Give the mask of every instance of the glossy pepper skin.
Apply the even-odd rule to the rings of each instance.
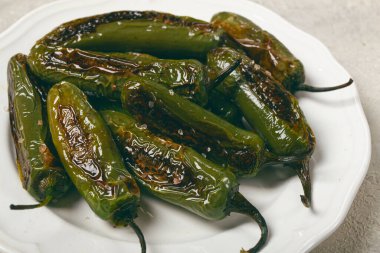
[[[214,29],[209,23],[189,17],[181,17],[166,13],[162,13],[150,11],[118,11],[105,14],[78,19],[65,23],[58,27],[41,39],[38,43],[53,46],[75,47],[80,49],[107,52],[129,52],[129,51],[146,53],[165,58],[175,58],[179,59],[192,58],[204,60],[208,51],[223,43],[224,33],[222,29]]]
[[[204,65],[196,60],[176,60],[160,59],[146,54],[130,53],[111,53],[107,54],[98,52],[90,52],[77,49],[60,47],[53,47],[37,44],[32,49],[28,59],[28,63],[33,73],[47,83],[52,84],[62,81],[66,81],[71,82],[76,85],[90,95],[103,96],[113,99],[118,99],[120,96],[120,90],[123,85],[123,78],[133,75],[141,76],[166,85],[172,89],[177,93],[201,105],[207,104],[207,94],[205,86],[207,75]]]
[[[229,122],[240,127],[242,124],[241,122],[242,116],[238,108],[232,103],[221,93],[214,90],[210,91],[207,95],[204,94],[206,89],[211,85],[213,80],[210,80],[207,75],[207,71],[201,63],[197,62],[197,64],[185,64],[188,60],[178,61],[160,59],[150,55],[146,54],[131,52],[126,53],[109,53],[111,57],[119,58],[133,61],[146,66],[154,66],[153,68],[149,67],[142,71],[136,74],[142,77],[145,77],[153,81],[165,84],[172,89],[178,94],[189,99],[194,102],[208,109],[217,115]],[[177,64],[175,66],[171,67],[171,63]],[[158,71],[152,70],[156,68],[160,69]],[[218,73],[220,74],[227,69],[227,68]],[[207,106],[204,102],[208,101]]]
[[[262,230],[262,237],[257,245],[248,252],[257,252],[265,242],[267,234],[267,229],[265,221],[258,211],[238,192],[238,183],[235,176],[229,171],[211,162],[189,147],[177,144],[168,139],[157,137],[150,132],[142,125],[136,122],[132,117],[120,112],[109,110],[100,112],[111,130],[124,156],[125,162],[143,189],[161,199],[184,208],[206,219],[213,220],[219,220],[233,212],[240,212],[246,208],[245,213],[256,219]]]
[[[114,136],[117,143],[121,146],[125,162],[136,179],[143,187],[156,196],[173,204],[179,205],[207,219],[215,220],[224,218],[225,214],[224,211],[227,207],[227,201],[238,191],[238,183],[235,176],[229,171],[219,167],[206,159],[191,148],[177,144],[167,139],[157,137],[148,131],[145,126],[140,124],[130,116],[120,112],[107,110],[109,111],[101,111],[101,114],[105,120]]]
[[[279,81],[287,90],[294,92],[298,90],[298,85],[305,83],[305,78],[304,69],[302,63],[274,36],[246,18],[234,13],[226,12],[222,12],[215,14],[212,18],[211,23],[214,27],[224,29],[231,38],[236,42],[239,47],[245,51],[248,56],[256,61],[259,65],[263,67],[271,73],[275,79]]]
[[[268,153],[266,152],[262,139],[257,135],[253,133],[239,128],[233,125],[201,107],[183,98],[176,94],[171,90],[162,85],[140,77],[132,77],[125,81],[125,86],[122,92],[121,100],[124,108],[137,117],[139,121],[146,123],[152,131],[171,138],[177,142],[192,147],[199,152],[207,156],[207,158],[219,164],[232,169],[234,173],[240,176],[253,176],[257,174],[262,164],[266,162]]]
[[[247,120],[267,143],[271,151],[276,154],[286,156],[298,155],[299,156],[311,153],[315,144],[314,136],[299,106],[296,98],[286,90],[264,70],[261,66],[256,64],[243,54],[231,48],[223,47],[211,51],[208,55],[208,66],[210,76],[214,76],[222,69],[231,64],[237,59],[242,59],[241,65],[228,77],[224,81],[216,90],[220,92],[231,99],[240,109]]]
[[[290,160],[300,160],[296,164],[302,167],[296,167],[297,171],[302,170],[307,173],[305,166],[308,167],[308,161],[314,150],[315,144],[315,138],[313,133],[305,118],[296,98],[289,92],[266,71],[243,54],[231,48],[224,47],[213,50],[208,54],[208,66],[210,76],[213,76],[226,66],[230,65],[237,59],[241,59],[242,63],[230,76],[226,78],[222,84],[216,88],[220,92],[229,97],[239,108],[247,121],[263,139],[266,143],[270,151],[276,155],[286,157],[294,157]]]
[[[181,60],[163,59],[146,54],[133,52],[128,52],[126,53],[109,53],[110,57],[132,61],[140,66],[133,71],[134,74],[148,79],[152,81],[161,83],[174,90],[178,94],[202,106],[206,104],[208,100],[208,95],[206,89],[206,87],[209,81],[207,75],[207,71],[205,65],[198,61],[193,59],[179,59]]]
[[[10,59],[8,66],[8,89],[9,107],[11,130],[16,150],[16,162],[20,177],[23,186],[36,200],[42,202],[38,205],[25,206],[21,205],[17,206],[12,205],[11,209],[24,209],[41,206],[59,198],[69,189],[71,185],[70,181],[59,160],[56,156],[50,141],[50,135],[47,121],[44,115],[46,112],[42,102],[41,96],[28,74],[25,55],[17,54]]]
[[[133,221],[137,216],[137,208],[140,202],[140,190],[135,181],[125,167],[116,145],[113,140],[110,132],[102,118],[91,106],[88,102],[84,93],[75,86],[66,82],[62,82],[53,86],[48,93],[47,103],[49,123],[54,144],[64,166],[74,185],[93,211],[101,218],[110,222],[115,226],[122,225],[131,225],[135,230],[136,226]],[[145,242],[142,246],[144,253],[145,249]]]

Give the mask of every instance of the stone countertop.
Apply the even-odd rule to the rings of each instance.
[[[380,120],[377,109],[380,103],[380,85],[377,80],[380,76],[380,26],[375,24],[380,24],[380,2],[372,0],[321,0],[317,1],[311,0],[254,0],[258,3],[274,11],[302,30],[314,36],[327,46],[338,61],[352,76],[358,87],[362,103],[370,126],[372,138],[372,158],[368,173],[362,185],[344,222],[333,235],[312,251],[314,253],[347,252],[364,253],[375,253],[380,252],[380,172],[377,167],[380,163]],[[53,2],[53,0],[0,0],[0,33],[26,13],[43,4]]]

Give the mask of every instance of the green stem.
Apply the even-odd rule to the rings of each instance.
[[[32,209],[42,207],[46,205],[51,201],[53,197],[50,195],[49,195],[41,202],[37,204],[25,205],[17,205],[11,204],[10,207],[11,210],[21,210]]]
[[[242,59],[237,59],[235,62],[228,67],[220,72],[217,77],[210,82],[207,88],[207,90],[212,90],[221,84],[236,68],[240,66]]]
[[[295,155],[289,156],[284,155],[284,156],[274,154],[268,150],[266,150],[265,149],[263,157],[264,156],[262,164],[268,165],[287,164],[293,164],[299,162],[300,162],[306,159],[309,159],[309,156],[297,156]]]
[[[237,192],[232,199],[230,205],[230,210],[228,211],[244,214],[254,219],[259,226],[261,231],[261,235],[260,239],[255,246],[247,251],[243,249],[239,252],[242,253],[255,253],[260,251],[265,244],[267,240],[268,236],[268,230],[267,225],[265,220],[258,210],[244,197],[241,193]]]
[[[141,252],[144,253],[146,253],[146,242],[143,234],[139,227],[138,227],[132,220],[129,224],[134,231],[138,237],[140,244],[141,248]]]
[[[343,84],[335,86],[329,87],[316,87],[305,84],[299,84],[301,85],[297,86],[296,91],[300,91],[317,92],[322,92],[333,91],[335,90],[344,88],[352,84],[353,83],[353,79],[350,78],[349,81]]]
[[[297,174],[301,182],[304,191],[304,195],[300,195],[301,200],[305,207],[311,207],[311,188],[310,169],[309,164],[310,156],[277,156],[267,150],[264,156],[265,158],[263,164],[270,165],[283,164],[288,166],[292,168]]]
[[[296,172],[301,182],[303,188],[304,194],[305,195],[300,195],[302,203],[303,203],[305,207],[311,207],[311,202],[312,204],[311,197],[311,183],[310,174],[309,159],[305,159],[305,160],[295,163],[291,166]]]

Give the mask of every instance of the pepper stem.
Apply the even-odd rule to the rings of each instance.
[[[25,205],[17,205],[11,204],[10,207],[11,210],[21,210],[32,209],[42,207],[46,205],[52,200],[52,196],[50,195],[49,195],[41,202],[37,204]]]
[[[141,248],[141,252],[144,253],[146,253],[146,242],[143,234],[139,227],[138,227],[132,220],[129,224],[136,234],[139,240]]]
[[[353,79],[350,78],[348,82],[336,86],[326,87],[316,87],[305,84],[301,84],[297,86],[296,91],[300,91],[317,92],[324,92],[331,91],[344,88],[352,84],[353,83]]]
[[[301,182],[304,191],[304,195],[300,195],[301,200],[305,207],[311,207],[311,188],[310,169],[309,164],[310,156],[303,157],[291,156],[278,156],[268,151],[264,154],[265,159],[264,164],[269,165],[274,164],[283,164],[287,165],[293,169],[297,174]]]
[[[209,84],[207,89],[210,90],[214,89],[215,88],[221,84],[236,68],[240,66],[242,59],[237,59],[235,62],[228,67],[221,71],[215,79],[211,80],[211,81]]]
[[[259,226],[261,231],[261,235],[260,239],[255,246],[247,251],[243,249],[241,249],[240,253],[254,253],[259,252],[266,242],[268,237],[268,230],[266,222],[264,218],[256,208],[244,197],[241,193],[237,192],[232,199],[230,205],[231,205],[229,211],[244,214],[249,216],[254,219]]]
[[[293,164],[290,166],[294,169],[298,176],[301,182],[303,188],[304,194],[305,195],[300,195],[302,203],[304,204],[304,206],[308,208],[311,207],[311,183],[310,174],[309,159],[306,159]]]

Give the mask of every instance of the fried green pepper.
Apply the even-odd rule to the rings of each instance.
[[[295,57],[277,38],[254,23],[250,20],[237,14],[228,12],[222,12],[215,14],[212,18],[211,23],[214,27],[224,29],[231,38],[238,46],[246,52],[248,56],[255,60],[258,64],[270,72],[274,78],[280,82],[286,89],[293,93],[300,90],[315,92],[319,92],[330,91],[343,88],[348,86],[353,83],[352,78],[346,83],[337,86],[320,88],[311,86],[304,84],[305,80],[304,68],[300,60]]]
[[[125,162],[142,188],[159,198],[171,203],[182,207],[206,219],[213,220],[223,219],[232,212],[242,213],[250,216],[259,224],[261,231],[261,237],[256,246],[246,252],[258,252],[265,243],[268,234],[266,223],[264,219],[256,208],[251,205],[238,191],[238,183],[235,176],[229,171],[214,164],[192,149],[175,143],[170,140],[155,136],[142,125],[137,123],[132,117],[120,112],[108,110],[100,112],[111,130],[124,155]]]
[[[145,242],[142,233],[133,220],[137,217],[137,208],[140,202],[140,190],[132,176],[127,171],[118,150],[106,125],[102,118],[89,104],[84,93],[75,86],[66,82],[61,82],[50,89],[47,99],[48,118],[54,144],[65,168],[75,186],[94,212],[101,218],[110,222],[114,225],[129,225],[134,229],[140,240],[142,252],[145,252]]]
[[[156,58],[145,54],[129,53],[115,53],[107,54],[96,52],[90,52],[77,49],[57,47],[51,47],[39,44],[34,47],[28,57],[28,63],[33,73],[47,83],[54,84],[63,80],[73,83],[90,95],[105,96],[117,100],[120,96],[120,88],[123,84],[122,78],[131,75],[138,75],[166,85],[179,94],[201,105],[207,104],[207,95],[205,84],[207,75],[203,64],[196,60],[165,60]]]
[[[109,52],[127,52],[132,51],[137,52],[148,53],[160,57],[181,59],[188,58],[204,60],[208,51],[223,43],[224,31],[220,29],[213,29],[209,23],[189,17],[181,17],[166,13],[162,13],[150,11],[119,11],[100,15],[83,18],[71,21],[58,27],[41,39],[38,43],[53,46],[61,46],[78,48],[86,50]]]
[[[277,155],[293,157],[299,157],[300,161],[295,163],[293,166],[299,174],[302,180],[305,191],[305,196],[302,196],[302,201],[306,206],[310,206],[310,184],[309,180],[304,181],[304,179],[309,177],[308,161],[313,152],[315,144],[315,138],[313,133],[305,118],[296,98],[289,92],[269,74],[253,61],[243,54],[231,48],[224,47],[212,50],[208,55],[208,62],[209,74],[211,77],[227,66],[232,64],[238,59],[242,60],[241,65],[219,86],[216,89],[223,94],[230,97],[239,108],[247,121],[263,139],[268,146],[270,151]]]
[[[8,89],[9,107],[11,130],[16,150],[16,163],[21,181],[23,186],[40,204],[34,205],[11,205],[11,209],[26,209],[43,206],[60,197],[70,188],[71,184],[69,179],[60,162],[56,157],[50,142],[50,135],[47,122],[44,116],[46,113],[42,103],[41,95],[30,78],[28,74],[25,55],[17,54],[10,59],[8,66]]]
[[[122,92],[121,100],[124,108],[134,115],[139,121],[147,124],[154,133],[169,137],[179,143],[187,145],[204,154],[209,159],[225,167],[229,167],[236,174],[240,176],[255,176],[263,164],[278,159],[265,149],[264,143],[260,137],[252,132],[241,129],[233,125],[212,113],[197,105],[183,98],[176,94],[171,90],[162,85],[140,77],[132,77],[125,80],[125,86]]]

